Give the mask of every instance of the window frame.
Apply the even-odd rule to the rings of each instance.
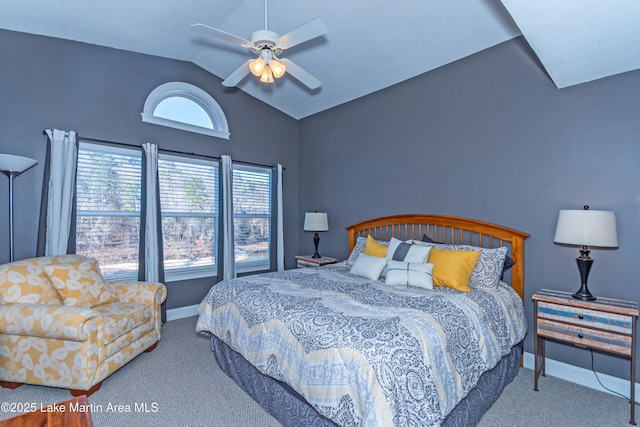
[[[143,122],[149,123],[195,133],[211,136],[228,140],[230,136],[228,124],[225,114],[220,106],[213,97],[203,90],[193,85],[183,82],[169,82],[159,86],[150,93],[146,100],[141,114]],[[156,108],[162,101],[174,97],[181,97],[192,101],[199,105],[210,118],[215,128],[211,129],[187,123],[153,115]]]
[[[102,144],[90,141],[85,141],[80,138],[78,147],[79,151],[83,149],[90,151],[120,155],[124,155],[133,157],[138,155],[142,165],[142,154],[141,150],[134,148],[124,148],[106,144]],[[76,182],[76,219],[83,211],[85,214],[81,216],[99,216],[120,217],[128,217],[137,216],[141,221],[141,206],[142,200],[139,201],[140,207],[139,211],[117,211],[83,210],[78,209],[77,198],[78,185]],[[127,273],[104,274],[105,280],[122,281],[138,281],[138,271]],[[140,253],[138,249],[138,269],[140,264]],[[141,169],[140,180],[142,184],[142,171]],[[140,234],[137,238],[140,239]]]
[[[170,282],[210,277],[217,277],[219,269],[217,262],[217,252],[219,249],[217,246],[219,237],[216,229],[215,244],[213,250],[214,256],[214,260],[213,264],[201,266],[185,267],[167,269],[166,264],[164,268],[165,281]],[[216,160],[207,160],[190,157],[159,153],[159,160],[182,162],[183,163],[203,164],[205,165],[216,164],[217,170],[219,175],[220,162]],[[219,212],[215,212],[210,215],[205,214],[187,213],[178,213],[174,212],[169,216],[200,217],[209,217],[214,219],[214,223],[217,226],[219,219]],[[216,189],[218,199],[219,197],[219,183]],[[161,208],[161,218],[164,219],[164,212]],[[164,245],[164,237],[163,239],[163,247]],[[163,259],[163,263],[167,261]]]
[[[274,174],[273,169],[267,166],[258,166],[234,163],[233,167],[234,171],[246,171],[269,175],[269,214],[238,214],[234,213],[234,219],[239,218],[267,218],[269,225],[268,258],[259,260],[235,261],[236,272],[240,274],[253,273],[271,270],[273,231],[273,203],[274,191],[273,184]],[[219,272],[219,266],[217,262],[217,252],[221,249],[214,247],[214,264],[202,266],[195,266],[165,270],[165,282],[173,282],[201,278],[216,277]],[[84,149],[92,151],[132,156],[139,156],[142,163],[142,151],[135,147],[129,148],[124,148],[92,141],[84,141],[80,138],[79,145],[80,150]],[[76,215],[93,216],[112,216],[116,217],[129,216],[136,216],[141,220],[141,211],[117,211],[79,210],[76,204]],[[219,160],[208,160],[160,153],[160,159],[178,161],[187,163],[216,164],[219,172],[220,164]],[[138,271],[127,273],[106,274],[104,279],[119,281],[138,281]],[[211,216],[218,225],[220,213],[215,211]],[[219,202],[221,196],[219,192],[220,188],[219,182],[216,191]],[[199,216],[188,212],[185,216]],[[215,236],[216,246],[220,237]],[[138,250],[138,266],[141,255]],[[140,185],[142,185],[142,175],[140,175]],[[236,239],[234,234],[234,246],[236,246]]]
[[[236,215],[234,211],[234,220],[237,218],[269,218],[269,230],[268,251],[269,255],[267,260],[235,262],[236,273],[251,273],[271,270],[272,249],[273,227],[273,168],[265,166],[258,166],[239,163],[233,163],[233,169],[236,170],[254,172],[265,173],[269,173],[269,214],[244,214]],[[234,247],[236,246],[235,237],[234,235]]]

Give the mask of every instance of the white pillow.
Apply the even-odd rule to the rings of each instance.
[[[396,238],[392,238],[389,244],[386,257],[389,260],[401,261],[413,263],[424,263],[428,257],[430,250],[430,246],[414,245],[412,241],[404,242]]]
[[[431,248],[429,246],[419,245],[415,245],[410,241],[404,242],[396,238],[390,238],[386,256],[387,260],[391,260],[415,263],[423,263],[427,260]],[[386,277],[387,268],[385,268],[381,274],[382,278]]]
[[[357,258],[349,273],[377,281],[382,271],[388,263],[386,258],[372,256],[362,253]]]
[[[434,267],[434,264],[426,263],[412,263],[390,260],[387,263],[387,269],[385,282],[390,285],[398,285],[413,286],[428,289],[433,289],[433,284],[432,271]]]

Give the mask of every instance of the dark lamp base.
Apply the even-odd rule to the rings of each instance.
[[[588,289],[586,289],[586,293],[582,288],[579,291],[573,294],[572,295],[573,298],[578,299],[584,301],[595,301],[597,298],[593,295],[590,293]]]
[[[589,252],[585,246],[581,251],[580,249],[581,256],[576,259],[577,264],[579,269],[581,280],[581,287],[576,293],[572,294],[572,297],[583,301],[592,301],[596,300],[596,297],[592,295],[588,288],[587,283],[588,278],[591,267],[592,267],[593,261],[589,256]]]
[[[318,233],[316,232],[313,239],[314,241],[315,248],[315,252],[312,258],[316,259],[321,257],[318,252],[318,246],[320,238],[319,237]]]

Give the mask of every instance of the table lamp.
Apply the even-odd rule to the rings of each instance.
[[[581,246],[580,256],[576,259],[581,278],[581,288],[575,293],[571,295],[575,298],[586,301],[596,300],[589,290],[587,284],[587,280],[594,260],[589,256],[590,252],[589,247],[618,247],[616,216],[614,211],[590,210],[586,204],[582,210],[560,210],[558,218],[554,243]]]
[[[315,232],[314,238],[313,238],[315,246],[315,252],[312,258],[321,258],[318,252],[319,237],[318,232],[328,231],[328,218],[326,213],[312,212],[314,213],[307,212],[305,214],[304,227],[304,231],[310,231]]]

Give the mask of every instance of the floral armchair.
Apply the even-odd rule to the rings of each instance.
[[[144,351],[148,352],[154,349],[161,337],[160,305],[166,299],[166,287],[160,283],[103,281],[96,261],[75,254],[51,257],[41,257],[0,265],[0,387],[16,388],[24,383],[71,389],[72,395],[91,394],[99,389],[104,379]]]

